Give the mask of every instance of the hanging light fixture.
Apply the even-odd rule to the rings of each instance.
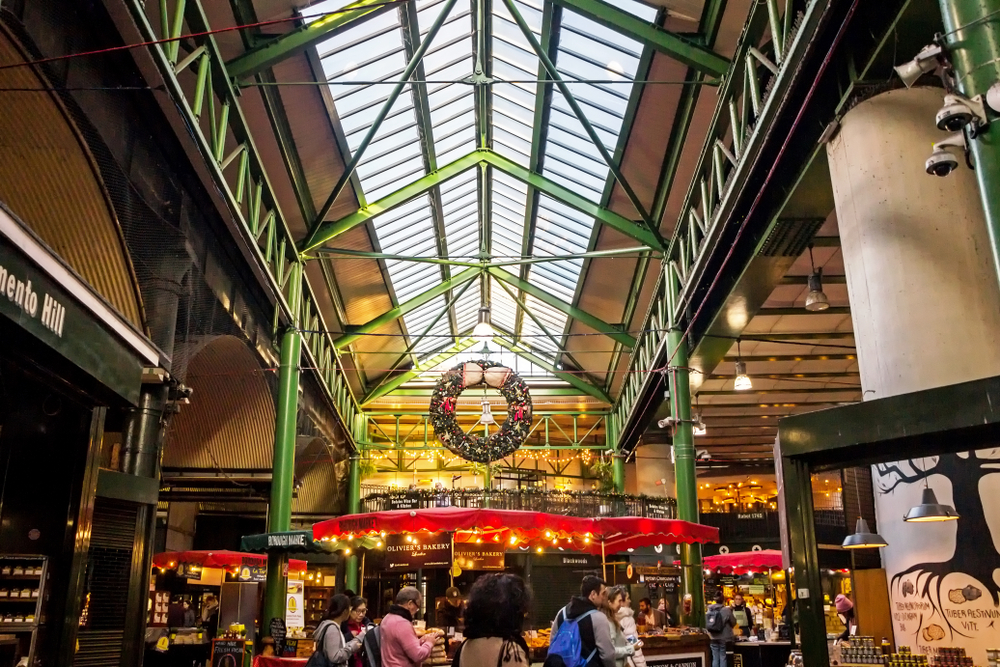
[[[830,307],[828,296],[824,293],[822,283],[822,269],[816,269],[813,258],[812,244],[810,244],[809,249],[811,273],[807,280],[809,291],[805,303],[805,310],[812,312],[824,311]]]
[[[494,330],[491,324],[491,312],[489,306],[484,306],[479,309],[478,314],[478,321],[472,332],[473,339],[479,342],[486,344],[494,337]]]
[[[846,549],[855,549],[876,548],[888,546],[888,544],[884,538],[877,534],[871,532],[867,523],[863,518],[859,517],[857,523],[855,533],[847,536],[842,543],[842,547]]]
[[[904,517],[904,521],[909,522],[941,522],[958,520],[960,517],[954,508],[948,505],[940,504],[933,490],[925,485],[923,491],[921,504],[913,507],[908,511]]]
[[[747,374],[746,365],[741,358],[740,340],[737,341],[738,349],[738,356],[735,369],[736,375],[734,385],[734,389],[738,391],[744,391],[752,388],[752,384],[751,380]]]
[[[482,414],[480,420],[480,424],[496,424],[495,420],[491,412],[491,408],[490,403],[488,399],[484,398],[481,404],[482,406]]]

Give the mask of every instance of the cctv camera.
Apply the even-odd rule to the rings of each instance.
[[[963,132],[956,132],[944,140],[935,144],[933,150],[932,154],[925,163],[925,169],[928,174],[943,177],[950,175],[954,170],[958,168],[958,159],[946,148],[966,148],[965,138]]]
[[[671,428],[675,425],[676,421],[673,417],[667,417],[657,422],[658,427],[663,428]]]
[[[698,450],[697,455],[697,460],[702,461],[707,461],[711,459],[711,454],[706,450]]]
[[[956,93],[950,93],[945,96],[944,105],[938,112],[936,116],[936,124],[939,129],[954,132],[959,131],[971,123],[978,125],[986,120],[981,98],[970,99]]]
[[[950,175],[954,170],[958,168],[958,160],[949,152],[943,148],[939,147],[935,147],[930,157],[925,164],[925,169],[928,174],[944,177]]]

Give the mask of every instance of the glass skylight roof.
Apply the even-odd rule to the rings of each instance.
[[[475,167],[404,204],[372,219],[378,252],[473,261],[487,248],[493,261],[584,252],[589,249],[595,220],[548,196],[532,192],[524,183],[494,168],[486,211]],[[357,173],[365,200],[370,203],[477,149],[476,88],[468,82],[476,67],[476,17],[472,0],[457,0],[428,49],[410,84],[399,96],[359,162]],[[489,88],[492,144],[485,146],[521,166],[531,168],[537,99],[549,85],[551,101],[543,144],[534,150],[542,175],[597,204],[603,204],[611,171],[557,87],[536,81],[542,74],[537,56],[501,0],[493,0],[489,44],[492,60],[483,67],[495,81]],[[413,0],[341,31],[317,47],[341,125],[352,153],[359,148],[411,56],[446,6],[445,0]],[[563,7],[554,11],[558,25],[555,65],[609,153],[615,153],[642,53],[643,45]],[[477,280],[449,310],[446,305],[455,292],[436,298],[402,317],[410,342],[427,333],[414,350],[419,356],[449,348],[475,325],[482,291]],[[494,328],[526,336],[520,343],[553,360],[560,350],[535,320],[559,341],[567,329],[567,317],[560,311],[528,295],[521,295],[534,318],[521,313],[517,303],[490,277],[489,290]],[[463,268],[386,259],[390,286],[396,303],[405,303]],[[579,259],[532,265],[525,274],[531,283],[568,304],[574,300],[583,264]],[[515,6],[541,43],[544,0],[515,0]],[[615,6],[646,21],[654,21],[658,10],[634,0],[616,0]],[[346,0],[329,0],[310,7],[310,15],[345,7]],[[538,198],[532,234],[526,234],[526,212]],[[490,239],[481,239],[482,229],[490,229]],[[520,274],[519,266],[507,266],[511,273]]]

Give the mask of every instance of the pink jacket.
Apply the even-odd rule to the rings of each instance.
[[[385,616],[380,625],[380,638],[382,667],[419,667],[432,653],[434,635],[429,635],[422,638],[418,638],[410,622],[402,616],[390,613]]]

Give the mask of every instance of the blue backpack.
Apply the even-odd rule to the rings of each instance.
[[[550,643],[544,667],[583,667],[588,664],[597,652],[596,646],[585,659],[582,655],[583,649],[579,626],[581,621],[597,611],[591,610],[573,619],[568,618],[565,607],[562,611],[564,619],[560,625]]]

